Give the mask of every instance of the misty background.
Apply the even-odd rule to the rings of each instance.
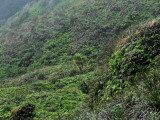
[[[20,10],[27,4],[31,2],[37,1],[39,0],[0,0],[0,25],[2,25],[7,19],[15,14],[16,14],[16,12]]]

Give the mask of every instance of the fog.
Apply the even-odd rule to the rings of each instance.
[[[0,22],[2,20],[6,20],[7,19],[11,16],[12,16],[18,11],[25,6],[28,2],[34,1],[36,0],[0,0]]]

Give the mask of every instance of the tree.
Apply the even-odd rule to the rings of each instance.
[[[78,53],[74,55],[74,60],[76,64],[80,70],[81,72],[83,69],[83,67],[86,62],[87,58],[87,57]]]

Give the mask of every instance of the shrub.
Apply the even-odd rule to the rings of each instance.
[[[87,84],[83,81],[84,82],[80,84],[80,89],[81,89],[83,93],[88,94],[89,93],[89,89]]]
[[[39,73],[37,76],[38,79],[40,80],[44,80],[45,78],[45,73]]]
[[[81,72],[83,69],[83,67],[86,62],[87,58],[87,57],[82,55],[78,53],[79,54],[75,54],[74,59],[76,64],[80,70]]]
[[[17,108],[14,108],[11,112],[10,119],[8,120],[20,120],[25,119],[29,117],[33,117],[34,116],[33,112],[35,109],[35,105],[34,105],[30,103],[27,103]]]

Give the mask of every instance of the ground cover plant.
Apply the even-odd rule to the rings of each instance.
[[[43,119],[54,120],[58,119],[66,120],[79,119],[84,120],[93,119],[97,120],[116,119],[124,120],[135,119],[160,119],[159,112],[160,106],[159,89],[160,75],[159,77],[160,53],[160,21],[159,17],[160,13],[160,2],[156,0],[152,0],[148,1],[144,0],[125,0],[127,1],[119,0],[65,0],[40,0],[28,5],[27,9],[23,9],[12,16],[3,25],[0,30],[0,119],[4,120],[25,119],[38,120]]]

